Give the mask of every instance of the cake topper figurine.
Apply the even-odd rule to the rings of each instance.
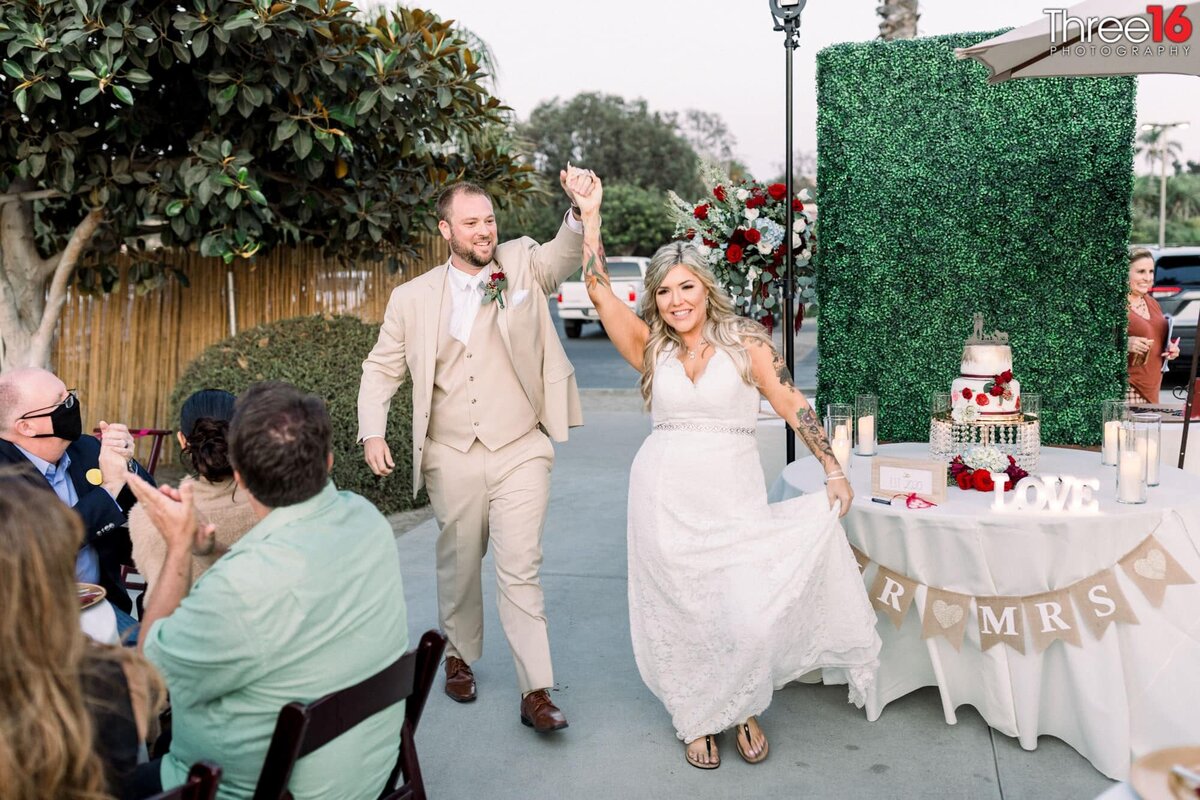
[[[970,339],[967,340],[966,344],[971,345],[996,344],[1004,345],[1008,343],[1008,333],[997,330],[989,334],[983,332],[984,316],[980,311],[973,314],[974,328],[974,332]]]

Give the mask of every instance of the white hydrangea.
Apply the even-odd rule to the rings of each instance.
[[[989,472],[1004,472],[1009,466],[1008,457],[995,446],[976,446],[968,450],[964,457],[964,463],[973,469],[983,469]]]

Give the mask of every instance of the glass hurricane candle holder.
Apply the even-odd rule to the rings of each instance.
[[[878,417],[878,398],[873,394],[857,395],[855,403],[855,421],[856,443],[855,454],[862,456],[874,456],[877,448],[877,438],[876,425]]]
[[[1160,485],[1161,423],[1162,417],[1160,413],[1133,413],[1132,419],[1139,432],[1138,446],[1143,448],[1143,452],[1146,463],[1146,485],[1151,487]]]
[[[1121,425],[1128,413],[1124,400],[1105,399],[1103,403],[1102,454],[1101,463],[1105,465],[1114,466],[1118,464],[1118,448]]]
[[[1146,429],[1138,426],[1131,419],[1118,423],[1118,444],[1116,485],[1118,502],[1126,504],[1138,504],[1146,502]]]
[[[849,474],[852,444],[852,435],[854,420],[854,406],[847,404],[828,404],[826,408],[825,423],[825,430],[833,452],[844,472]]]

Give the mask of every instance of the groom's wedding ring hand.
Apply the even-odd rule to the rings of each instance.
[[[378,476],[386,476],[392,473],[395,466],[389,447],[383,437],[374,437],[364,441],[364,459],[374,474]]]

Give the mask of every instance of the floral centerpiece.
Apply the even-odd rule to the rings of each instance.
[[[786,295],[810,301],[815,295],[810,245],[813,216],[804,206],[810,195],[804,189],[789,200],[784,183],[766,184],[752,180],[732,181],[713,167],[706,165],[703,176],[709,189],[708,197],[692,204],[671,191],[669,204],[677,238],[685,238],[695,243],[741,315],[758,320],[771,331],[782,312],[785,248],[790,244],[795,255],[795,285]],[[789,236],[785,232],[787,209],[789,201],[795,210],[793,229]],[[803,318],[802,304],[795,320],[797,330]]]
[[[967,451],[965,455],[955,456],[949,466],[949,481],[957,484],[960,489],[990,492],[996,488],[992,473],[1005,473],[1007,476],[1005,480],[1004,491],[1011,491],[1020,480],[1029,474],[1018,465],[1013,456],[1005,454],[994,446],[976,446]]]

